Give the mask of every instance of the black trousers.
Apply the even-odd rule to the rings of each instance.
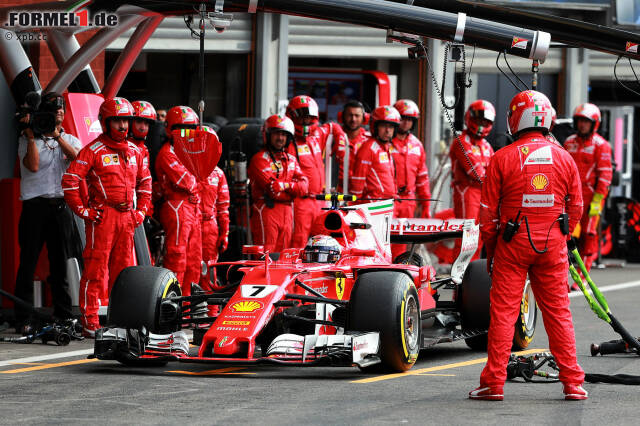
[[[15,295],[26,302],[33,304],[33,283],[36,266],[44,244],[47,244],[48,256],[50,267],[50,275],[47,279],[51,289],[54,309],[53,315],[58,318],[65,319],[72,316],[71,307],[71,299],[68,292],[68,285],[65,281],[67,250],[65,246],[64,235],[69,235],[69,230],[74,226],[72,213],[62,198],[50,199],[38,197],[24,201],[19,222],[18,235],[20,250],[20,264],[17,273]],[[27,320],[30,314],[28,309],[16,305],[15,312],[16,320],[20,322]]]

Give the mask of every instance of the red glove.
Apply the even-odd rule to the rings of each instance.
[[[133,214],[134,216],[135,225],[136,227],[140,225],[144,221],[145,217],[145,213],[143,211],[139,210],[135,210]]]
[[[81,208],[79,212],[81,217],[86,220],[97,223],[101,223],[102,217],[103,209],[97,208],[96,209],[92,208]]]
[[[218,216],[219,231],[217,243],[218,248],[220,253],[224,252],[228,246],[229,224],[229,219],[227,215]]]
[[[431,218],[430,210],[430,206],[428,202],[427,202],[423,204],[422,203],[422,208],[421,217],[424,218]]]
[[[223,235],[219,235],[217,242],[219,253],[225,252],[228,246],[228,234],[226,233]]]

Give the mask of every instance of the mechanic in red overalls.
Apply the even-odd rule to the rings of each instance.
[[[173,148],[172,130],[179,129],[196,128],[199,122],[197,114],[189,106],[175,106],[168,111],[166,119],[166,131],[169,141],[163,145],[158,154],[155,163],[155,169],[162,195],[163,201],[159,211],[159,219],[166,233],[165,242],[166,253],[163,266],[174,272],[181,286],[182,294],[186,296],[191,295],[191,283],[200,283],[202,261],[200,196],[197,179],[178,159]]]
[[[201,226],[202,232],[202,248],[203,260],[206,262],[213,261],[217,261],[219,253],[224,252],[228,246],[229,224],[229,215],[230,197],[226,178],[224,173],[217,165],[205,182],[199,182],[201,198],[201,206],[202,222]],[[203,129],[217,136],[214,130],[204,125]]]
[[[465,114],[465,121],[466,129],[457,137],[453,140],[450,150],[452,173],[453,209],[456,218],[472,219],[477,220],[480,206],[481,186],[484,179],[487,167],[494,153],[492,147],[485,138],[491,132],[493,123],[495,119],[495,109],[489,101],[477,100],[470,104]],[[479,240],[477,250],[472,260],[478,259],[482,250],[482,242]],[[458,254],[461,247],[461,240],[457,239],[454,245],[454,253]]]
[[[495,110],[492,104],[483,100],[475,100],[468,108],[465,114],[465,122],[466,128],[459,137],[453,140],[450,150],[452,173],[453,205],[456,218],[477,219],[481,192],[481,186],[485,175],[485,171],[493,154],[493,149],[485,138],[491,132],[493,123],[495,119]]]
[[[591,103],[585,103],[576,108],[573,115],[574,126],[578,133],[569,137],[564,141],[564,146],[577,164],[582,184],[582,194],[585,207],[580,223],[579,251],[584,259],[585,266],[590,270],[593,262],[597,256],[598,244],[597,223],[609,190],[612,176],[611,149],[609,142],[597,133],[601,120],[600,108]]]
[[[426,164],[426,156],[422,142],[411,133],[420,115],[419,108],[412,100],[403,99],[396,102],[394,106],[401,115],[401,119],[397,135],[393,140],[390,149],[395,164],[397,193],[395,203],[394,216],[400,218],[415,218],[416,203],[415,199],[419,197],[421,208],[421,217],[426,218],[430,217],[430,204],[429,200],[431,196],[428,172]],[[391,248],[394,259],[408,247],[404,244],[392,244]]]
[[[151,125],[156,122],[157,116],[155,109],[151,103],[144,101],[133,101],[132,105],[134,109],[134,119],[132,120],[130,132],[131,139],[143,153],[144,157],[144,164],[148,169],[149,165],[149,152],[145,142]]]
[[[354,169],[355,159],[359,149],[371,136],[364,126],[368,123],[368,118],[363,104],[356,100],[351,100],[344,105],[341,116],[342,127],[347,137],[346,141],[340,140],[335,150],[336,159],[338,164],[338,178],[337,189],[339,193],[349,193],[349,188],[343,189],[344,165],[344,157],[348,151],[348,183],[350,180]]]
[[[118,274],[125,268],[134,264],[133,251],[133,229],[143,221],[149,207],[151,194],[151,179],[148,168],[143,166],[143,155],[136,145],[127,140],[129,120],[133,118],[133,107],[126,99],[117,97],[104,100],[99,110],[99,118],[103,131],[100,136],[81,150],[62,178],[65,201],[76,214],[85,220],[86,244],[83,256],[85,267],[80,284],[79,304],[85,336],[92,337],[100,326],[98,317],[99,299],[108,297],[108,291]],[[85,178],[88,186],[88,205],[84,205],[80,195],[80,183]],[[134,211],[134,196],[137,202]]]
[[[278,252],[291,247],[293,212],[293,199],[307,195],[309,186],[308,179],[301,171],[295,156],[288,154],[285,149],[286,143],[293,143],[295,130],[293,121],[284,115],[272,115],[266,119],[263,129],[264,148],[252,157],[248,170],[251,192],[253,200],[250,225],[254,244],[261,245],[270,252]]]
[[[350,188],[351,193],[366,202],[370,199],[386,198],[391,199],[395,198],[397,192],[396,185],[396,168],[390,151],[391,143],[397,132],[401,119],[400,114],[393,106],[380,106],[373,111],[370,121],[372,137],[361,146],[356,157]]]
[[[519,313],[526,278],[528,274],[537,304],[542,313],[551,351],[559,367],[559,379],[563,383],[565,399],[587,399],[587,393],[582,387],[584,372],[577,363],[574,332],[567,291],[567,236],[581,217],[582,201],[578,169],[568,153],[545,137],[551,122],[551,104],[546,96],[537,91],[524,91],[515,96],[509,105],[508,126],[516,141],[499,150],[490,163],[482,189],[481,207],[479,220],[481,233],[488,255],[488,267],[491,272],[492,284],[490,292],[490,324],[488,338],[488,361],[480,377],[480,386],[468,394],[471,399],[502,400],[507,366],[513,341],[514,325]],[[507,222],[520,223],[519,227],[509,226]]]
[[[303,174],[308,178],[309,192],[294,199],[294,228],[291,247],[303,248],[310,236],[310,229],[312,224],[324,205],[322,201],[315,200],[314,195],[323,193],[325,182],[325,176],[324,151],[329,135],[333,136],[334,141],[332,146],[337,146],[341,143],[346,144],[346,137],[340,126],[333,123],[328,123],[323,126],[318,125],[319,116],[317,103],[309,96],[301,95],[291,99],[287,107],[286,115],[293,121],[295,128],[295,140],[287,146],[287,152],[296,158]]]
[[[412,131],[420,115],[419,107],[412,101],[405,98],[396,102],[394,106],[402,116],[397,135],[393,140],[391,150],[396,167],[396,183],[398,187],[397,200],[418,198],[426,201],[420,201],[422,218],[430,218],[430,200],[431,196],[428,170],[426,164],[426,155],[422,142],[413,135]],[[415,217],[416,201],[397,201],[394,216],[399,217],[411,218]]]

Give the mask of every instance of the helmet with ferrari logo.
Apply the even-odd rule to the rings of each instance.
[[[275,131],[281,131],[287,133],[287,144],[293,141],[295,132],[294,124],[292,120],[288,117],[284,115],[280,114],[276,114],[268,117],[265,121],[263,127],[263,139],[265,146],[270,147],[271,141],[271,133]]]
[[[342,248],[338,241],[332,237],[325,235],[317,235],[310,238],[309,239],[304,249],[303,258],[303,263],[335,263],[340,259]]]
[[[155,122],[157,118],[157,114],[155,109],[152,104],[146,101],[135,101],[131,103],[134,111],[134,120],[143,120],[148,122],[149,126]],[[140,131],[134,124],[131,129],[131,133],[135,139],[145,139],[148,133],[148,127],[146,131]]]
[[[199,117],[193,109],[187,106],[173,106],[167,113],[165,122],[166,124],[166,132],[169,137],[171,137],[171,131],[177,129],[197,128],[199,121]]]
[[[465,114],[464,121],[465,119],[465,124],[469,132],[474,136],[480,138],[484,138],[488,136],[492,129],[493,124],[495,120],[496,112],[494,107],[490,102],[479,99],[470,104]]]
[[[102,127],[104,133],[116,141],[121,141],[126,138],[128,130],[115,130],[110,127],[110,121],[113,119],[125,119],[129,120],[133,118],[134,112],[132,105],[127,99],[120,97],[113,97],[104,100],[99,109],[99,121]]]
[[[319,117],[319,109],[315,100],[309,96],[303,95],[299,95],[290,100],[286,109],[286,116],[292,120],[295,126],[295,135],[307,137],[310,134],[314,127],[318,125]]]
[[[577,106],[573,114],[574,129],[578,129],[577,122],[578,118],[583,118],[591,121],[592,125],[589,134],[593,133],[597,131],[600,125],[601,121],[601,113],[599,108],[595,104],[591,103],[585,103]]]
[[[520,133],[526,130],[537,130],[547,134],[551,126],[552,118],[552,106],[547,96],[540,92],[528,90],[519,93],[511,100],[507,115],[508,129],[510,134],[517,138]]]
[[[394,130],[393,137],[395,137],[401,120],[401,116],[397,109],[391,106],[380,106],[375,109],[371,115],[370,122],[370,127],[371,133],[374,138],[378,139],[378,125],[381,123],[388,123],[394,126]]]
[[[407,99],[401,99],[394,104],[394,108],[400,113],[402,119],[409,119],[412,121],[412,125],[409,131],[413,131],[414,128],[417,121],[420,116],[420,111],[417,105],[414,101]]]

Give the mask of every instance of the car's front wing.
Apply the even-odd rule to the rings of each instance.
[[[276,337],[262,356],[252,358],[242,357],[202,357],[190,355],[189,344],[186,334],[182,331],[161,335],[142,332],[134,329],[112,328],[102,328],[96,333],[93,357],[103,360],[120,360],[124,359],[180,361],[186,362],[260,363],[265,362],[303,366],[320,365],[365,367],[380,363],[380,344],[379,333],[375,332],[340,335],[307,335],[283,334]]]

